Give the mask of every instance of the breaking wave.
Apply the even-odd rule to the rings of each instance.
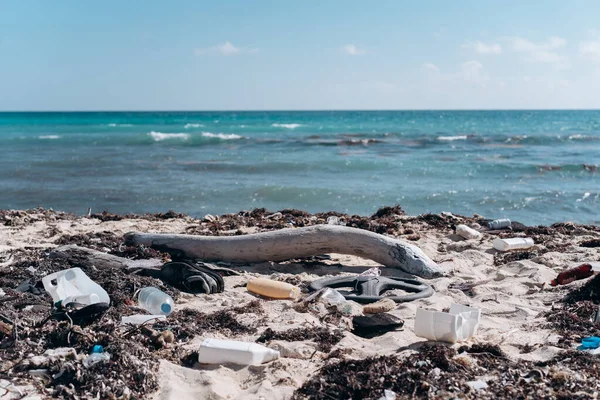
[[[148,135],[152,137],[154,141],[162,141],[166,140],[177,139],[188,140],[190,136],[189,134],[185,133],[166,133],[151,131],[153,132],[148,133]]]
[[[295,129],[303,125],[295,123],[285,124],[275,123],[270,126],[275,127],[277,127],[289,129]]]

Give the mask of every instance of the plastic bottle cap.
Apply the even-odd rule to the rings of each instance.
[[[163,303],[161,306],[161,311],[164,313],[170,313],[172,309],[170,305],[167,303]]]
[[[102,353],[104,350],[102,345],[94,345],[92,349],[92,353]]]

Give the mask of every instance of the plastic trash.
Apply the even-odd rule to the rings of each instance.
[[[533,238],[508,238],[504,239],[500,238],[496,238],[493,242],[493,246],[496,250],[501,251],[506,251],[524,249],[531,248],[534,244]]]
[[[174,305],[173,299],[169,295],[154,287],[145,287],[139,291],[138,300],[140,307],[155,315],[168,315],[172,312]]]
[[[590,337],[586,337],[581,340],[582,344],[576,349],[580,350],[591,350],[596,349],[600,347],[600,337],[592,336]]]
[[[433,311],[417,308],[414,331],[416,335],[430,340],[454,343],[458,341],[463,341],[468,339],[476,334],[480,319],[481,312],[480,309],[465,306],[457,304],[452,304],[448,313]]]
[[[205,364],[217,364],[230,363],[242,365],[260,365],[263,363],[278,359],[280,355],[279,351],[274,350],[255,343],[207,338],[202,343],[198,352],[198,362]]]
[[[381,275],[381,271],[379,267],[373,267],[359,274],[361,276],[379,276]]]
[[[456,234],[468,240],[469,239],[476,239],[481,237],[481,233],[473,229],[466,225],[457,225],[456,228]]]
[[[101,345],[94,345],[92,352],[83,360],[83,364],[87,369],[97,364],[102,362],[109,361],[111,356],[109,353],[106,353]]]
[[[488,387],[487,383],[481,380],[478,380],[474,381],[470,381],[465,383],[471,388],[475,390],[480,390],[485,389]]]
[[[384,390],[384,394],[383,396],[378,399],[380,400],[396,400],[397,397],[395,392],[394,392],[390,390],[386,389]]]
[[[280,299],[296,299],[300,294],[300,289],[297,287],[288,283],[264,278],[254,278],[247,283],[247,290],[256,294],[271,298]]]
[[[586,263],[562,272],[556,278],[551,281],[551,286],[563,285],[568,284],[574,281],[588,278],[594,275],[595,272],[598,272],[598,268],[591,265],[593,264]]]
[[[511,220],[507,218],[503,218],[505,219],[499,219],[489,222],[488,225],[491,230],[496,230],[508,228],[511,228]]]
[[[346,223],[340,220],[339,217],[335,216],[331,216],[327,218],[327,224],[332,225],[338,225],[345,226],[346,224]]]
[[[92,280],[79,268],[73,268],[64,270],[45,276],[42,280],[45,289],[52,297],[54,304],[59,303],[63,306],[70,303],[78,303],[88,305],[98,303],[110,303],[110,299],[107,293],[102,287]]]
[[[155,315],[135,314],[137,315],[123,316],[121,320],[121,324],[125,324],[140,325],[144,324],[150,321],[155,322],[163,320],[166,320],[166,315]]]

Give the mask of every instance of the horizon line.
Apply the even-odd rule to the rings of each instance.
[[[105,110],[98,109],[94,110],[18,110],[0,110],[0,114],[5,113],[133,113],[137,112],[141,113],[160,112],[256,112],[383,112],[432,111],[430,112],[443,111],[600,111],[600,108],[478,108],[441,108],[387,109],[380,109],[157,109]]]

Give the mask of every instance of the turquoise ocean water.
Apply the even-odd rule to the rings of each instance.
[[[0,208],[29,208],[39,206],[83,214],[91,206],[93,212],[162,212],[171,209],[197,216],[263,207],[273,210],[298,207],[312,212],[332,210],[369,215],[382,205],[400,204],[409,214],[447,211],[469,215],[477,213],[490,218],[507,217],[529,224],[544,224],[567,220],[585,223],[600,223],[600,147],[600,111],[334,111],[330,112],[174,112],[0,113]]]

